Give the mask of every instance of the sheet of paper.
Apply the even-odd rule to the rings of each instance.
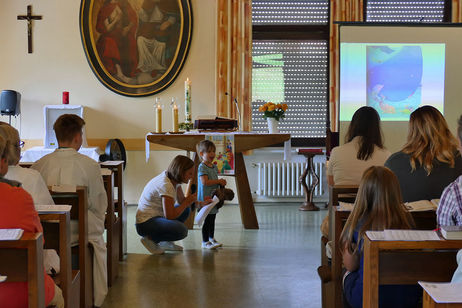
[[[411,202],[406,202],[405,205],[406,209],[411,212],[414,211],[423,211],[436,210],[437,206],[435,204],[428,200],[421,200],[417,201]]]
[[[200,227],[201,227],[205,219],[214,206],[219,202],[219,198],[216,196],[214,196],[211,203],[201,208],[195,217],[195,223]]]
[[[441,240],[437,233],[435,231],[415,230],[385,230],[384,232],[385,236],[385,240],[390,241],[437,241]]]
[[[458,283],[443,283],[425,282],[419,281],[418,283],[423,287],[436,303],[462,303],[462,282]]]
[[[6,281],[7,277],[8,276],[4,276],[0,275],[0,283]]]
[[[20,239],[22,235],[24,230],[22,229],[0,229],[0,240],[16,240]]]
[[[101,168],[101,175],[103,176],[108,175],[109,177],[112,173],[112,171],[110,169],[106,168]]]
[[[385,235],[383,231],[366,231],[366,234],[370,240],[375,241],[381,240],[385,240]]]
[[[72,206],[70,205],[35,205],[36,210],[40,213],[51,212],[66,212],[70,211]]]
[[[52,187],[52,191],[55,192],[76,192],[76,185],[64,184],[60,185],[53,185]]]
[[[342,202],[340,200],[338,210],[341,211],[351,211],[349,212],[353,211],[354,205],[355,204],[351,203]]]

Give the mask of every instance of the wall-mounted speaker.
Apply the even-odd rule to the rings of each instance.
[[[20,105],[21,95],[19,92],[12,90],[4,90],[1,92],[0,99],[0,114],[3,115],[15,116],[20,114]]]

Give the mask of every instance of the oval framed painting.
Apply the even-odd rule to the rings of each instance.
[[[97,78],[108,88],[116,93],[128,96],[147,96],[163,91],[173,82],[178,75],[187,57],[192,37],[192,13],[190,0],[82,0],[80,11],[80,29],[83,46],[88,61]]]

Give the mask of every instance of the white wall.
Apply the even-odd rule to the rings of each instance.
[[[98,81],[87,62],[81,41],[79,23],[80,0],[49,0],[33,1],[15,0],[2,2],[0,13],[0,39],[3,43],[0,48],[0,89],[13,89],[20,92],[22,96],[21,106],[22,132],[21,138],[32,142],[43,139],[43,105],[60,104],[62,91],[70,91],[70,104],[85,105],[86,134],[91,146],[91,139],[107,139],[111,138],[132,139],[143,139],[146,133],[155,128],[153,106],[155,96],[136,98],[130,98],[111,92]],[[192,81],[192,112],[193,118],[201,114],[215,114],[215,52],[216,0],[191,0],[193,12],[193,36],[188,57],[181,72],[173,84],[159,95],[166,103],[174,95],[182,103],[184,95],[184,81],[188,76]],[[170,151],[152,151],[152,160],[146,165],[143,151],[129,151],[128,156],[128,167],[125,174],[125,199],[130,203],[136,203],[145,183],[152,177],[164,169],[175,155],[184,152]],[[28,4],[32,4],[33,15],[42,15],[43,19],[33,23],[33,54],[27,54],[27,22],[17,20],[17,15],[25,15]],[[164,128],[169,129],[171,122],[170,116],[163,116]],[[184,117],[184,113],[180,113],[180,122]]]

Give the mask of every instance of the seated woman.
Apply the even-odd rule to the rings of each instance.
[[[147,183],[139,200],[136,215],[136,229],[138,234],[142,236],[141,243],[153,254],[161,254],[166,250],[184,250],[181,246],[175,245],[173,241],[181,240],[186,237],[188,233],[188,229],[184,224],[190,213],[190,208],[193,203],[197,201],[197,194],[195,193],[185,197],[182,190],[181,184],[186,183],[193,177],[194,169],[194,162],[186,156],[178,155],[173,160],[167,169]]]
[[[327,172],[329,185],[359,185],[360,180],[364,171],[371,166],[382,166],[390,155],[389,151],[385,149],[383,145],[382,134],[380,126],[380,116],[374,108],[366,106],[358,109],[354,114],[350,123],[345,139],[345,144],[334,148],[331,153]],[[328,237],[328,218],[326,217],[321,226],[321,230],[324,236]]]
[[[7,150],[6,152],[7,143],[4,138],[0,136],[0,207],[1,211],[0,220],[0,228],[20,228],[27,232],[43,232],[43,230],[38,215],[34,207],[33,201],[30,195],[23,189],[14,185],[14,181],[7,180],[2,177],[8,172]],[[0,306],[3,307],[17,308],[28,307],[28,286],[27,282],[7,282],[0,283]],[[44,273],[45,295],[45,304],[48,306],[64,307],[64,301],[61,290],[56,286],[51,277]]]
[[[20,159],[21,145],[18,131],[13,127],[5,123],[0,123],[0,135],[7,141],[9,145],[6,150],[8,154],[8,172],[4,177],[10,180],[14,180],[20,182],[22,186],[32,197],[35,205],[48,205],[55,204],[49,192],[47,185],[38,171],[28,168],[23,168],[18,165]]]
[[[401,194],[396,176],[387,167],[373,166],[365,171],[360,184],[353,211],[349,216],[340,237],[340,246],[343,252],[343,263],[347,271],[344,280],[344,298],[349,306],[356,308],[362,307],[363,293],[363,272],[364,266],[363,243],[362,238],[367,230],[382,231],[386,229],[411,229],[414,224],[413,220],[402,204]],[[379,307],[408,308],[417,307],[422,291],[418,285],[387,285],[379,287]]]
[[[462,174],[462,157],[458,152],[457,141],[450,131],[444,118],[440,112],[435,108],[431,106],[424,106],[415,110],[410,117],[407,141],[402,150],[391,155],[384,165],[390,168],[398,178],[404,202],[408,202],[420,200],[428,200],[440,198],[444,188]]]

